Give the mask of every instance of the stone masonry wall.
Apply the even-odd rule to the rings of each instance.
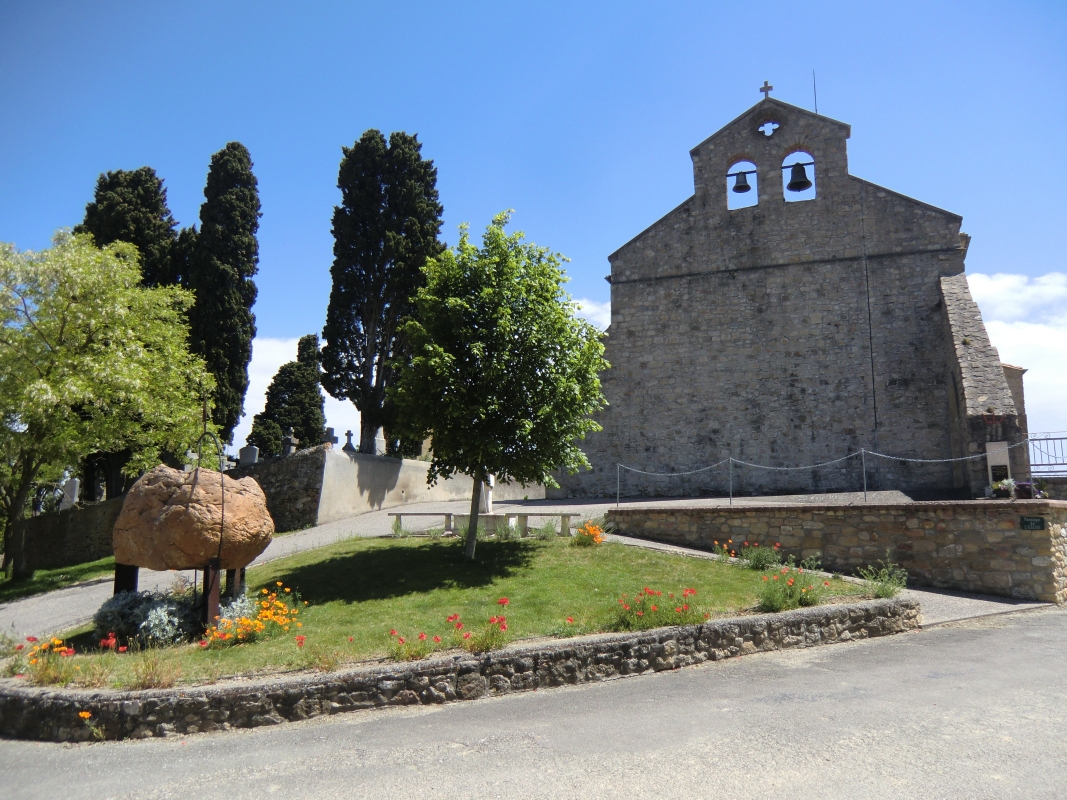
[[[121,496],[104,502],[80,506],[24,520],[21,524],[25,530],[28,564],[33,569],[55,569],[105,558],[113,554],[112,541],[112,532],[125,498]]]
[[[960,233],[961,217],[848,175],[846,142],[849,126],[770,99],[754,107],[693,150],[695,194],[611,256],[612,309],[606,356],[612,367],[601,378],[610,406],[598,417],[605,431],[590,435],[583,446],[594,470],[562,478],[565,492],[576,497],[615,494],[615,462],[650,472],[679,472],[707,466],[729,456],[764,465],[791,467],[833,460],[865,448],[914,460],[867,459],[868,487],[942,492],[969,486],[950,464],[921,464],[913,459],[939,459],[953,456],[954,435],[964,453],[973,434],[963,416],[954,423],[951,411],[953,346],[944,321],[943,277],[955,276],[962,285],[967,238]],[[752,494],[859,490],[864,483],[859,458],[817,470],[783,472],[744,469],[735,475],[742,492]],[[621,490],[625,496],[723,494],[728,490],[726,470],[668,479],[627,473]],[[798,150],[814,156],[815,200],[784,202],[782,160]],[[728,211],[726,173],[741,159],[757,164],[759,205]],[[772,118],[780,127],[768,138],[757,127]],[[1001,371],[1007,403],[998,413],[1015,414]]]
[[[303,675],[170,690],[130,691],[88,691],[28,687],[12,679],[0,679],[0,736],[53,741],[86,741],[93,735],[77,714],[86,710],[106,739],[143,738],[261,726],[389,705],[438,704],[572,684],[595,682],[666,670],[753,653],[844,642],[913,630],[921,624],[919,605],[911,600],[882,600],[808,608],[786,613],[709,621],[703,625],[657,629],[642,633],[597,635],[550,644],[520,645],[484,654],[467,654],[404,664],[367,666],[328,675]]]
[[[826,570],[849,572],[888,558],[907,569],[910,579],[922,585],[1061,603],[1067,601],[1067,503],[1047,500],[1012,501],[929,502],[897,505],[722,507],[659,509],[624,507],[608,511],[608,518],[623,535],[713,550],[717,541],[739,551],[745,540],[769,547],[780,542],[783,553],[800,559],[818,556]],[[1043,530],[1023,530],[1022,517],[1040,518],[1045,522]]]
[[[238,467],[226,474],[233,478],[252,476],[264,491],[268,509],[274,521],[276,532],[286,532],[312,526],[317,524],[326,458],[326,445],[299,451],[288,457],[267,459],[254,465]]]

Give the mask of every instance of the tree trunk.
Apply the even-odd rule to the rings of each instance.
[[[472,563],[475,559],[475,552],[477,540],[478,516],[480,508],[482,484],[485,478],[484,471],[478,471],[473,477],[474,484],[472,494],[472,499],[466,543],[465,560]]]
[[[379,427],[368,421],[364,421],[364,415],[361,414],[360,439],[359,452],[372,455],[376,454],[375,440]]]
[[[25,530],[20,523],[36,472],[35,468],[28,479],[24,477],[16,493],[8,513],[6,527],[9,532],[10,557],[7,559],[12,581],[30,580],[34,571],[28,566],[25,542]]]

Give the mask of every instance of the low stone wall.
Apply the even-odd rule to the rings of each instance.
[[[34,569],[56,569],[112,556],[112,531],[125,497],[119,497],[107,501],[76,507],[23,520],[20,524],[25,532],[28,565]]]
[[[765,546],[780,542],[783,553],[801,559],[811,556],[819,557],[825,570],[851,572],[889,557],[908,571],[909,576],[916,584],[1059,603],[1067,601],[1067,502],[1043,500],[926,502],[894,505],[689,507],[672,509],[623,507],[607,512],[620,534],[712,550],[716,540],[739,551],[745,540]],[[1023,517],[1041,520],[1041,530],[1023,529]]]
[[[107,739],[141,738],[260,726],[388,705],[436,704],[662,671],[756,652],[808,647],[892,634],[918,628],[921,623],[919,604],[904,600],[879,600],[846,605],[829,605],[773,615],[763,615],[711,621],[701,625],[660,629],[642,633],[598,635],[543,645],[515,646],[499,652],[441,658],[404,664],[378,665],[325,675],[304,675],[226,685],[143,691],[86,691],[27,687],[13,679],[0,680],[0,736],[53,741],[85,741],[93,735],[78,715],[85,710]]]
[[[1050,499],[1063,501],[1067,501],[1067,477],[1052,477],[1044,479],[1048,485],[1048,492]]]

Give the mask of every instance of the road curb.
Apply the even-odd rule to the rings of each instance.
[[[523,644],[484,654],[467,654],[408,663],[366,665],[334,673],[290,675],[214,685],[138,691],[64,689],[26,686],[16,679],[0,680],[0,735],[10,738],[50,741],[86,741],[94,737],[108,739],[145,738],[259,726],[390,705],[438,704],[561,686],[595,682],[663,671],[760,652],[812,647],[917,630],[921,625],[920,605],[913,600],[893,599],[821,606],[780,613],[708,621],[700,625],[663,628],[637,633],[600,634],[546,644]]]

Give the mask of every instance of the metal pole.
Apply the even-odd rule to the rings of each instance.
[[[732,506],[733,490],[732,463],[732,454],[728,458],[729,484],[729,505]]]
[[[620,502],[621,480],[621,466],[617,461],[617,502],[616,504],[618,509]]]
[[[861,449],[861,454],[863,474],[863,484],[864,502],[867,503],[867,481],[865,459],[865,449]]]

